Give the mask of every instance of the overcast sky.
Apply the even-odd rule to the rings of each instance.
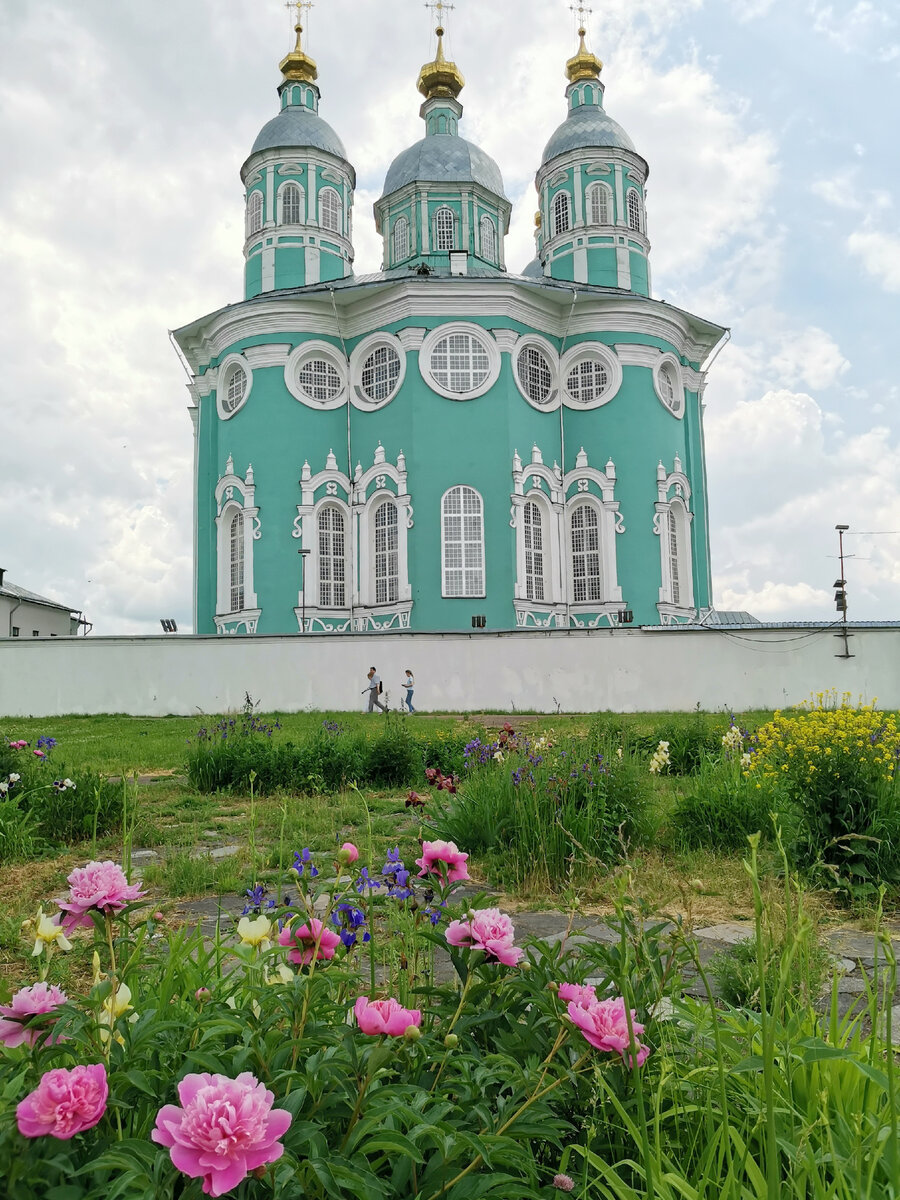
[[[832,619],[838,521],[848,524],[850,618],[900,618],[900,536],[870,536],[900,529],[900,372],[896,363],[900,286],[900,0],[604,0],[591,18],[590,47],[603,59],[607,106],[650,164],[648,219],[656,295],[733,329],[710,375],[706,419],[715,602],[719,609],[748,609],[762,619]],[[278,61],[292,44],[289,15],[277,0],[121,0],[0,0],[0,141],[5,181],[0,196],[0,465],[0,562],[11,581],[85,611],[97,634],[157,632],[163,615],[190,629],[192,437],[183,372],[166,332],[242,296],[243,204],[239,170],[260,127],[277,112]],[[563,67],[575,46],[572,15],[563,0],[455,0],[447,48],[467,78],[462,133],[497,159],[514,208],[506,261],[514,272],[533,258],[534,175],[548,137],[565,116]],[[419,0],[318,0],[308,19],[307,49],[318,62],[322,114],[342,137],[358,175],[354,227],[357,271],[378,270],[381,252],[371,212],[391,158],[422,135],[414,80],[432,52],[431,17]]]

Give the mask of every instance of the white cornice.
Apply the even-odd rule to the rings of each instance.
[[[291,350],[291,343],[272,343],[245,347],[242,353],[251,367],[263,367],[284,366]]]

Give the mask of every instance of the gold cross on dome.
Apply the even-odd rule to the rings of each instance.
[[[429,9],[434,10],[437,20],[437,25],[439,28],[444,26],[443,15],[444,11],[452,11],[456,6],[449,3],[445,3],[444,0],[431,0],[431,2],[426,2],[424,6]]]
[[[292,24],[302,24],[304,11],[314,6],[313,0],[289,0],[284,6],[290,11],[295,9],[295,16],[292,14]]]
[[[593,10],[583,4],[576,5],[570,5],[570,10],[578,16],[579,28],[586,28],[585,19],[592,14]]]

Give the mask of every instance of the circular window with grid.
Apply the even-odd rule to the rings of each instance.
[[[445,326],[432,331],[424,340],[420,352],[420,369],[426,381],[438,393],[453,399],[470,399],[485,393],[496,380],[500,365],[499,352],[492,338],[476,326],[460,325]]]
[[[400,356],[391,345],[380,345],[368,356],[362,366],[361,379],[361,389],[367,399],[376,404],[388,399],[396,389],[401,367]]]
[[[568,407],[585,409],[599,407],[613,398],[622,383],[622,369],[618,359],[613,352],[604,347],[582,346],[575,348],[564,357],[561,374],[564,381],[564,402]]]
[[[674,355],[669,354],[662,359],[656,368],[654,375],[655,389],[658,397],[666,409],[679,419],[683,417],[685,406],[685,395],[680,366]]]
[[[285,371],[285,381],[289,390],[294,397],[304,403],[317,408],[336,408],[346,400],[347,382],[347,366],[332,346],[323,342],[310,342],[297,347],[289,357]]]
[[[252,381],[252,374],[248,365],[240,355],[231,355],[222,362],[219,367],[216,394],[217,408],[221,419],[227,420],[242,408],[248,397]]]
[[[518,343],[513,357],[514,377],[519,390],[525,399],[533,406],[540,409],[555,407],[558,403],[558,355],[549,343],[528,335]]]
[[[399,338],[395,335],[386,331],[379,331],[363,337],[350,354],[351,403],[357,408],[366,412],[387,404],[396,397],[404,381],[406,372],[406,352]]]

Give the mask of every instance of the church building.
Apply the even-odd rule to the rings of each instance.
[[[384,246],[380,272],[353,275],[354,170],[339,136],[321,115],[317,66],[304,50],[298,23],[295,48],[280,63],[279,112],[262,128],[241,170],[246,199],[244,298],[177,330],[175,338],[190,367],[194,440],[194,626],[196,634],[336,633],[347,631],[594,628],[628,622],[645,626],[696,621],[712,605],[702,416],[705,367],[726,330],[652,297],[645,199],[649,167],[621,126],[606,113],[600,61],[581,43],[567,64],[561,122],[544,149],[537,175],[536,258],[519,272],[507,268],[504,244],[512,211],[498,163],[461,135],[463,75],[444,55],[440,26],[435,57],[419,71],[423,137],[393,159],[373,215]]]

